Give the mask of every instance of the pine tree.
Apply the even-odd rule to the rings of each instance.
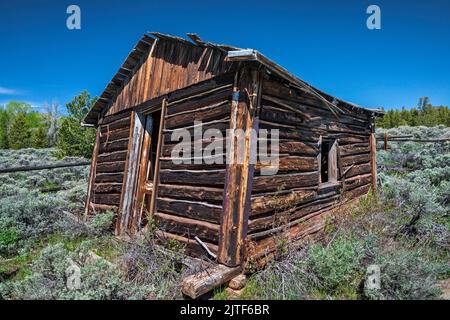
[[[432,106],[428,97],[419,98],[418,108],[413,108],[409,110],[402,108],[402,110],[388,110],[381,119],[377,119],[376,125],[383,128],[390,128],[397,127],[401,125],[418,126],[422,125],[430,127],[440,125],[450,126],[450,109],[446,106]]]
[[[48,141],[47,128],[43,126],[39,126],[36,130],[33,131],[32,138],[32,147],[37,149],[44,148],[48,147],[49,143]]]
[[[7,111],[1,108],[0,109],[0,149],[7,149],[9,148],[8,137],[8,129],[10,120]]]
[[[9,147],[13,149],[18,149],[30,147],[31,143],[31,133],[28,121],[27,120],[27,116],[25,112],[19,112],[12,122],[11,127],[9,131],[9,135],[8,139],[9,143]]]
[[[81,127],[82,120],[96,100],[95,98],[91,99],[89,94],[85,91],[75,98],[70,102],[66,106],[70,116],[63,117],[60,126],[57,137],[57,146],[59,150],[60,156],[78,156],[88,158],[92,157],[92,152],[95,140],[95,131],[90,128]]]

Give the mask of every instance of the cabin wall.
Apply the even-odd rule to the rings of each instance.
[[[323,216],[346,198],[354,198],[368,192],[372,183],[370,148],[371,121],[368,115],[356,110],[352,111],[345,107],[340,107],[341,111],[336,118],[331,110],[318,98],[300,89],[292,88],[273,78],[263,80],[259,117],[259,129],[279,129],[279,170],[275,175],[269,176],[261,175],[261,168],[269,165],[258,162],[255,168],[247,235],[247,259],[261,259],[273,253],[282,236],[288,239],[300,238],[316,232],[323,227]],[[338,146],[337,154],[338,184],[320,184],[320,170],[318,158],[321,139],[336,139]]]
[[[126,79],[124,83],[115,95],[115,99],[106,107],[107,112],[106,115],[110,115],[126,109],[131,108],[146,101],[188,86],[197,83],[210,79],[217,75],[229,72],[239,64],[237,62],[225,62],[226,52],[212,47],[201,47],[185,42],[167,40],[163,39],[159,39],[150,47],[146,51],[142,56],[131,72],[131,76]]]
[[[123,185],[125,166],[130,138],[131,114],[130,110],[115,115],[107,117],[101,120],[97,129],[98,138],[94,149],[93,160],[93,168],[91,172],[90,185],[86,213],[91,214],[106,210],[117,210],[120,204]]]
[[[217,253],[219,242],[219,233],[225,178],[225,154],[216,154],[213,158],[221,159],[222,163],[207,164],[201,158],[199,164],[195,163],[195,157],[191,142],[199,145],[202,153],[213,140],[225,146],[226,131],[229,127],[230,117],[230,111],[234,74],[221,76],[220,85],[213,88],[206,86],[204,91],[199,91],[176,102],[169,95],[167,111],[165,116],[160,163],[159,179],[154,220],[161,236],[170,239],[175,239],[186,245],[188,250],[195,255],[206,253],[194,239],[196,235],[208,246],[211,251]],[[182,141],[187,150],[191,150],[191,154],[184,163],[175,164],[176,158],[182,157],[184,153],[173,153],[174,148],[181,140],[172,141],[172,134],[185,130],[193,135],[191,141]],[[208,138],[203,136],[208,129],[218,129],[223,138],[213,136]],[[194,131],[201,132],[200,137],[194,137]],[[201,121],[201,125],[195,125],[194,121]]]

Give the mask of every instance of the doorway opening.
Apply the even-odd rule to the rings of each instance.
[[[158,159],[158,148],[160,129],[161,111],[159,110],[145,116],[144,136],[142,142],[140,163],[139,166],[139,179],[138,184],[135,210],[139,217],[139,226],[144,227],[148,221],[147,216],[152,213],[152,198],[155,191],[155,178],[157,175],[156,163]]]

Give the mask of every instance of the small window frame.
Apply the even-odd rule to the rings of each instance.
[[[334,184],[339,184],[338,177],[338,143],[336,139],[326,139],[321,136],[319,140],[318,148],[319,146],[319,152],[317,157],[319,178],[319,186]],[[327,161],[324,163],[327,165],[326,172],[327,176],[327,180],[323,179],[323,173],[324,173],[322,165],[322,161],[324,154],[323,147],[324,145],[328,146],[325,154],[327,157]]]

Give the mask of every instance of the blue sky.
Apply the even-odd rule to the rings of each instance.
[[[429,96],[433,104],[450,105],[450,0],[409,1],[404,0],[342,1],[323,0],[299,1],[202,1],[198,0],[138,1],[92,1],[2,0],[0,4],[0,104],[13,100],[27,101],[38,108],[45,102],[55,101],[63,105],[84,89],[95,95],[99,95],[142,34],[148,31],[157,31],[183,36],[187,32],[197,33],[204,39],[214,42],[231,44],[245,48],[255,48],[299,77],[326,92],[343,99],[368,107],[398,108],[415,106],[420,96]],[[373,3],[381,7],[382,30],[368,30],[366,26],[366,8]],[[66,25],[66,9],[71,3],[81,7],[81,30],[67,30]]]

